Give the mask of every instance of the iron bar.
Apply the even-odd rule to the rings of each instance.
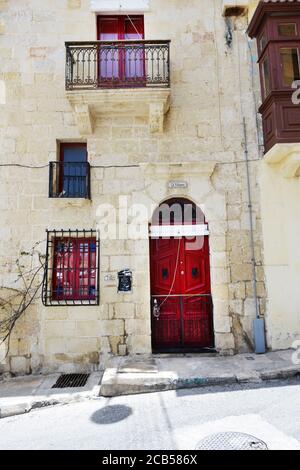
[[[81,198],[90,199],[90,164],[87,162],[61,162],[58,161],[49,163],[49,198]]]
[[[43,305],[48,306],[77,305],[85,306],[90,305],[99,305],[99,286],[100,282],[99,271],[100,267],[99,258],[100,241],[97,231],[91,229],[75,230],[59,230],[47,231],[46,263],[42,295]]]

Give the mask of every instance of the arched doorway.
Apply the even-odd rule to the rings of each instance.
[[[154,212],[150,232],[151,303],[152,345],[153,352],[201,351],[209,349],[214,347],[213,330],[213,312],[211,294],[208,227],[205,221],[204,215],[200,208],[185,198],[177,199],[172,198],[160,205]]]

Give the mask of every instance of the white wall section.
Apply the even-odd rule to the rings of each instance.
[[[91,10],[94,12],[113,12],[117,11],[126,12],[139,12],[148,11],[150,8],[150,0],[91,0]]]

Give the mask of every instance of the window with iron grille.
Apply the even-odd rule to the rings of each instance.
[[[47,231],[47,247],[45,276],[43,290],[43,302],[45,306],[68,305],[99,305],[99,242],[98,233],[93,230],[66,230],[54,231]]]

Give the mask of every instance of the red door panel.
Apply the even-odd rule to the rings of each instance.
[[[159,320],[155,319],[153,322],[153,343],[157,345],[161,345],[167,348],[177,347],[176,346],[181,343],[181,316],[180,305],[176,298],[169,298],[161,307],[162,311]]]
[[[183,299],[183,342],[186,347],[196,347],[200,344],[202,348],[211,346],[212,330],[211,307],[211,298],[210,297],[188,297]]]
[[[153,345],[154,349],[165,350],[176,348],[182,349],[211,347],[213,342],[212,313],[209,254],[209,241],[207,237],[198,237],[193,241],[187,238],[175,239],[150,239],[151,270],[151,289],[152,301],[156,300],[160,308],[160,314],[158,319],[152,317],[152,325]]]
[[[180,274],[178,269],[174,280],[174,276],[178,252],[180,248],[181,241],[177,239],[153,239],[151,242],[151,266],[152,290],[157,295],[168,294],[173,284],[172,293],[175,294],[180,292]]]
[[[208,237],[196,237],[193,242],[192,240],[184,238],[183,254],[185,270],[184,281],[185,279],[184,292],[186,294],[210,294],[210,279],[209,256]]]

